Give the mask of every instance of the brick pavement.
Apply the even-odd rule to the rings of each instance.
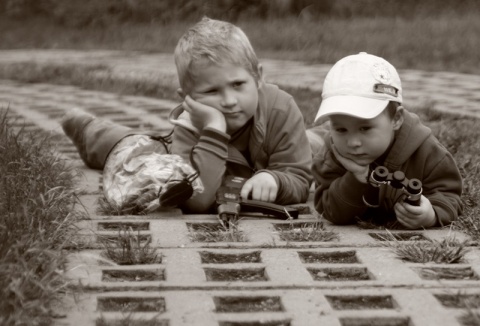
[[[78,223],[81,230],[80,238],[86,249],[71,254],[68,275],[72,281],[83,285],[83,290],[75,300],[67,296],[64,302],[70,305],[65,318],[57,320],[57,325],[102,325],[101,320],[105,320],[107,325],[115,325],[115,320],[128,319],[130,325],[146,325],[146,320],[153,319],[148,325],[313,325],[416,325],[465,325],[460,318],[468,312],[461,298],[476,297],[476,308],[480,307],[480,249],[472,245],[461,264],[420,264],[400,261],[377,235],[385,231],[360,229],[356,226],[338,227],[325,223],[326,228],[338,236],[332,240],[319,242],[293,242],[282,239],[282,230],[292,227],[289,222],[249,216],[240,221],[239,228],[245,236],[244,242],[196,242],[191,237],[197,228],[217,226],[216,215],[183,215],[176,209],[143,216],[102,216],[97,211],[97,200],[101,194],[101,173],[84,167],[73,145],[60,129],[59,120],[66,110],[76,107],[132,127],[153,127],[167,131],[166,116],[175,103],[169,101],[82,90],[75,87],[0,81],[0,106],[10,105],[11,114],[21,117],[28,129],[50,131],[57,135],[59,152],[80,171],[79,192],[89,218]],[[116,65],[115,71],[126,78],[141,78],[153,73],[170,74],[174,71],[169,56],[142,55],[134,59],[145,63],[131,66],[131,56],[120,53],[106,52],[78,53],[74,52],[50,54],[46,53],[0,52],[0,63],[18,60],[55,60],[69,63],[105,61]],[[439,102],[443,97],[446,109],[473,115],[476,100],[474,92],[478,77],[455,74],[408,71],[402,74],[403,81],[424,83],[423,87],[416,88],[418,99],[436,95]],[[144,242],[149,238],[158,258],[152,265],[116,265],[101,255],[104,248],[98,240],[99,236],[117,237],[120,228],[130,226]],[[295,81],[303,86],[318,87],[317,78],[329,68],[323,65],[307,66],[290,62],[266,61],[267,79],[285,83]],[[467,235],[447,229],[433,229],[424,231],[395,232],[401,241],[441,240],[450,235],[466,241]],[[316,223],[316,215],[302,214],[298,222]],[[448,95],[455,91],[466,95],[456,104]],[[162,71],[152,69],[162,57]],[[456,90],[453,85],[463,85]]]
[[[158,78],[169,79],[176,83],[176,77],[173,57],[169,54],[159,54],[132,52],[124,52],[103,50],[99,51],[49,50],[9,50],[0,52],[0,64],[7,63],[36,62],[40,64],[53,64],[102,65],[110,67],[113,78],[144,79],[157,80]],[[448,72],[430,72],[411,70],[399,70],[404,92],[404,102],[407,107],[419,105],[426,103],[432,104],[435,109],[446,112],[476,117],[480,117],[479,109],[480,99],[479,87],[480,83],[480,76]],[[320,64],[306,64],[302,62],[262,59],[266,80],[281,85],[295,87],[300,86],[321,92],[325,76],[332,65]]]

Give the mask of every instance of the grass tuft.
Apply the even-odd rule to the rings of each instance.
[[[447,237],[440,241],[430,239],[418,241],[400,241],[391,233],[387,231],[387,235],[381,237],[385,240],[383,244],[393,250],[397,256],[399,258],[405,261],[417,263],[428,263],[430,262],[442,264],[446,263],[449,264],[461,263],[468,250],[465,242],[461,242],[453,237]]]
[[[285,241],[293,241],[291,242],[299,241],[306,242],[311,241],[315,242],[318,241],[322,241],[326,242],[331,241],[338,240],[338,234],[332,231],[327,231],[322,221],[314,221],[316,222],[298,223],[290,223],[289,229],[283,230],[278,231],[280,238]]]
[[[237,224],[231,224],[227,227],[219,223],[213,227],[206,225],[200,225],[197,229],[189,231],[189,237],[192,242],[206,242],[210,243],[219,242],[243,242],[247,241],[246,236],[242,230],[240,230]]]
[[[151,237],[148,237],[146,241],[142,241],[139,230],[136,236],[131,227],[119,231],[118,236],[114,239],[100,236],[99,238],[105,250],[102,252],[102,256],[110,259],[120,265],[152,264],[156,263],[160,260],[155,248],[151,247]]]
[[[70,240],[76,231],[73,223],[78,219],[74,207],[77,202],[74,190],[75,176],[71,169],[55,154],[50,135],[26,131],[21,121],[15,121],[10,111],[2,108],[0,112],[0,195],[0,295],[0,324],[5,325],[50,325],[53,314],[52,308],[56,303],[58,293],[65,291],[66,281],[63,277],[65,259],[65,255],[62,249],[71,245]]]
[[[95,326],[168,326],[169,324],[167,320],[160,320],[155,315],[152,319],[140,318],[133,318],[132,313],[128,313],[130,314],[125,315],[120,319],[111,320],[106,318],[102,314],[96,321]]]
[[[124,203],[120,206],[110,202],[106,200],[104,195],[98,198],[97,203],[97,212],[101,215],[110,215],[114,216],[131,215],[145,215],[149,212],[146,211],[144,206],[137,205],[134,203]]]

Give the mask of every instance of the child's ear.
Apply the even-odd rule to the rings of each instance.
[[[259,88],[263,85],[264,81],[263,70],[263,66],[260,64],[259,63],[257,68],[258,72],[258,82],[257,80],[258,88]]]
[[[177,94],[183,99],[185,98],[187,94],[184,92],[182,88],[178,88],[177,90]]]
[[[394,130],[399,130],[402,125],[404,121],[404,110],[403,106],[398,106],[396,109],[396,111],[393,118],[393,122]]]

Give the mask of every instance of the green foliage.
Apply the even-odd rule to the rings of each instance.
[[[121,230],[118,233],[118,237],[113,240],[106,237],[98,236],[105,249],[102,253],[102,255],[110,259],[120,265],[151,264],[157,263],[159,259],[155,248],[151,247],[151,239],[150,237],[142,243],[142,241],[139,230],[137,235],[135,235],[131,227],[130,228]]]
[[[26,132],[23,128],[14,129],[7,109],[1,109],[0,114],[0,186],[0,296],[0,324],[5,325],[49,325],[51,316],[50,308],[57,294],[64,289],[63,268],[65,257],[61,249],[65,247],[75,230],[73,226],[76,214],[72,213],[75,202],[75,197],[73,191],[74,177],[63,161],[53,154],[49,136]]]
[[[246,0],[199,0],[195,1],[181,0],[105,0],[101,1],[91,0],[0,0],[0,7],[7,16],[18,18],[26,18],[36,15],[40,15],[52,19],[65,26],[85,27],[91,25],[104,25],[126,21],[145,22],[170,22],[174,20],[196,20],[205,15],[215,18],[236,21],[245,17],[266,19],[271,18],[298,16],[318,19],[324,17],[344,18],[359,17],[376,17],[381,16],[394,17],[428,16],[453,13],[460,14],[479,10],[479,6],[476,0],[443,0],[442,5],[438,5],[438,0],[426,0],[422,1],[410,0],[399,1],[395,0]]]
[[[97,200],[98,206],[97,210],[99,214],[104,215],[111,215],[115,216],[128,215],[147,215],[144,209],[133,203],[131,204],[127,204],[119,206],[109,202],[106,199],[104,195]]]
[[[465,242],[461,242],[452,237],[445,238],[441,241],[434,240],[420,241],[400,241],[389,232],[388,235],[384,237],[384,245],[391,248],[400,259],[410,262],[419,263],[428,263],[430,262],[442,264],[446,263],[448,264],[461,263],[468,249]]]
[[[480,242],[480,145],[477,140],[480,138],[480,131],[478,127],[478,119],[458,116],[454,114],[450,115],[433,110],[432,107],[426,107],[413,109],[427,125],[431,128],[433,133],[439,140],[453,155],[463,179],[463,192],[462,196],[463,210],[463,214],[454,224],[455,227],[470,235],[473,241]]]
[[[220,223],[217,225],[210,226],[206,224],[200,227],[196,230],[190,230],[189,237],[192,242],[206,242],[210,243],[221,242],[246,242],[246,237],[243,231],[239,229],[238,224],[231,223],[228,227]]]
[[[159,319],[155,316],[149,319],[143,318],[134,318],[132,313],[128,313],[130,314],[126,314],[120,319],[111,320],[106,318],[102,315],[96,320],[95,326],[169,326],[168,320]]]
[[[278,231],[281,239],[285,241],[290,241],[294,242],[301,241],[311,242],[312,241],[316,242],[319,241],[326,242],[331,241],[338,240],[338,234],[332,231],[327,231],[322,221],[319,220],[314,222],[298,223],[293,223],[293,219],[289,229],[282,230]]]
[[[305,19],[297,16],[263,19],[250,15],[246,18],[238,20],[237,24],[245,31],[260,58],[298,60],[315,63],[333,63],[345,56],[363,51],[384,57],[398,69],[412,69],[480,73],[480,54],[477,50],[480,46],[480,27],[479,10],[471,10],[464,14],[451,14],[425,16],[413,15],[407,17],[378,15],[374,18],[361,16],[344,19],[329,15],[321,18]],[[69,49],[96,50],[105,49],[172,53],[181,35],[197,20],[189,21],[182,19],[174,20],[167,23],[151,21],[145,22],[128,21],[83,27],[62,27],[52,19],[44,19],[36,16],[23,21],[0,16],[0,49]],[[97,78],[108,85],[108,78]]]

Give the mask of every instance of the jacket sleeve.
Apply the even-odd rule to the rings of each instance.
[[[343,225],[356,223],[356,216],[361,216],[366,212],[367,207],[363,201],[363,196],[369,186],[360,182],[356,179],[352,173],[344,169],[333,157],[333,153],[327,148],[323,155],[320,154],[315,157],[312,167],[312,172],[316,185],[314,200],[315,209],[326,219],[335,224]]]
[[[309,195],[310,186],[313,180],[311,174],[312,154],[309,142],[307,136],[302,114],[291,96],[287,110],[283,110],[274,117],[269,119],[268,126],[269,140],[265,143],[267,155],[269,156],[267,166],[257,172],[267,172],[273,175],[277,181],[279,189],[275,203],[283,205],[306,202]]]
[[[199,172],[199,176],[204,186],[204,192],[195,194],[185,203],[183,208],[190,212],[199,213],[206,213],[212,206],[216,199],[216,190],[220,187],[226,168],[226,163],[228,155],[228,144],[230,136],[212,129],[206,128],[199,136],[188,130],[180,126],[176,126],[174,129],[171,152],[181,156],[185,161],[189,162]]]
[[[424,176],[422,183],[423,195],[430,200],[437,217],[437,225],[442,226],[447,225],[456,220],[463,210],[461,199],[462,187],[462,177],[451,154],[447,153],[440,161],[431,160],[433,164],[429,169],[428,174]]]

